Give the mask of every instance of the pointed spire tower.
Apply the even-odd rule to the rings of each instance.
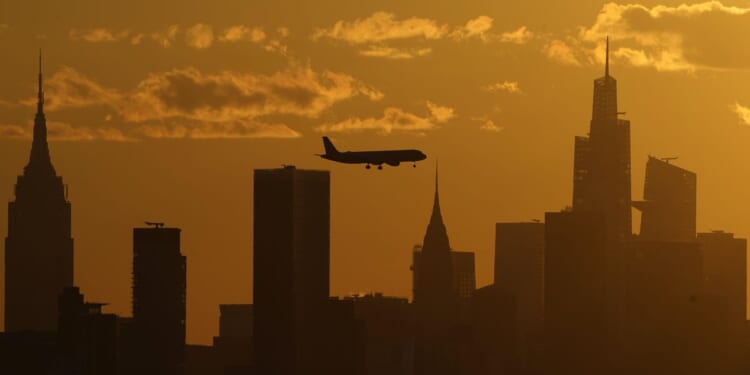
[[[50,159],[44,110],[44,99],[41,50],[39,60],[37,113],[34,121],[33,140],[29,161],[22,175],[18,176],[15,188],[15,200],[8,203],[8,234],[5,240],[5,332],[26,331],[55,331],[58,319],[58,297],[63,288],[73,286],[73,240],[71,236],[71,205],[67,198],[66,187],[61,176],[57,176]]]
[[[440,208],[439,193],[439,177],[438,166],[436,163],[435,182],[435,189],[433,207],[431,217],[424,237],[423,248],[425,252],[431,251],[444,252],[450,252],[450,246],[446,228],[444,224]]]
[[[618,110],[617,105],[617,80],[610,75],[610,52],[609,39],[608,36],[606,40],[605,61],[605,72],[604,76],[595,80],[594,85],[594,94],[593,103],[591,132],[592,134],[597,131],[595,122],[607,122],[616,123]]]
[[[33,135],[33,140],[29,163],[25,168],[25,174],[52,175],[56,175],[54,168],[51,162],[47,137],[47,133],[46,118],[44,112],[44,96],[43,85],[42,62],[42,53],[40,48],[39,55],[38,90],[38,95],[37,112],[35,116]]]

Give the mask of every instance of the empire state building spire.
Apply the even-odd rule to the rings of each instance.
[[[46,118],[44,112],[44,99],[41,50],[40,48],[39,59],[38,88],[38,95],[37,112],[35,116],[33,135],[33,140],[29,163],[25,168],[25,174],[35,174],[56,175],[55,171],[50,159],[49,148],[47,140],[47,133]]]

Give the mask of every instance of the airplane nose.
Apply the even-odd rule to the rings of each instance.
[[[421,160],[425,160],[427,158],[426,154],[425,154],[422,152],[420,152],[421,158]]]

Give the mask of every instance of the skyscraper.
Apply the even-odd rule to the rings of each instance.
[[[600,250],[604,252],[606,282],[607,306],[605,313],[610,330],[610,338],[612,346],[611,354],[620,352],[616,347],[622,341],[622,331],[624,295],[624,244],[632,238],[632,223],[630,145],[630,122],[619,118],[617,99],[617,81],[610,75],[609,62],[609,40],[607,40],[604,76],[594,81],[592,116],[588,137],[576,137],[575,144],[574,166],[573,211],[599,213],[604,224],[600,229],[605,232],[606,246]]]
[[[729,315],[729,322],[733,328],[740,327],[745,324],[747,314],[746,309],[747,299],[746,295],[747,255],[747,240],[742,238],[735,238],[734,234],[721,231],[706,233],[699,233],[696,238],[700,244],[703,258],[703,272],[705,289],[707,293],[722,297],[725,301]]]
[[[432,213],[424,238],[422,249],[414,253],[413,280],[416,327],[415,336],[415,374],[456,374],[459,370],[459,361],[457,357],[457,342],[454,333],[458,320],[458,297],[454,285],[452,255],[446,229],[442,217],[439,200],[438,177],[436,171],[435,190]]]
[[[327,320],[326,311],[329,295],[330,219],[330,175],[328,171],[300,170],[291,165],[280,169],[254,170],[254,252],[253,257],[254,341],[256,368],[261,374],[301,374],[324,373],[320,349],[326,344],[320,339],[326,337],[321,330]]]
[[[39,63],[37,112],[34,120],[33,140],[29,162],[24,169],[23,175],[18,176],[15,192],[16,199],[8,204],[8,235],[5,241],[5,330],[10,332],[28,330],[55,330],[57,325],[58,297],[64,288],[73,285],[73,240],[71,236],[71,207],[62,177],[57,176],[50,158],[47,136],[40,54]]]
[[[640,239],[651,241],[676,241],[685,242],[694,241],[696,236],[696,174],[671,164],[667,161],[649,157],[646,167],[646,176],[644,190],[644,200],[633,202],[633,206],[642,211]]]
[[[545,350],[547,373],[562,374],[599,374],[608,373],[608,356],[611,351],[609,344],[611,335],[607,312],[609,296],[608,291],[606,263],[606,238],[604,228],[603,214],[596,212],[578,211],[548,212],[545,218],[545,251],[544,300]]]
[[[602,212],[607,222],[608,237],[621,244],[631,236],[631,190],[630,167],[630,121],[618,119],[617,92],[617,81],[609,73],[609,44],[607,40],[607,49],[605,75],[594,81],[593,105],[589,136],[585,137],[576,137],[575,145],[573,203],[574,210],[595,211]]]
[[[544,238],[545,224],[538,222],[520,222],[518,223],[497,223],[496,227],[494,276],[495,286],[515,297],[518,310],[516,332],[518,336],[518,349],[524,366],[534,365],[539,362],[535,355],[541,352],[544,317]]]
[[[185,351],[186,289],[186,258],[180,252],[180,228],[164,228],[162,223],[148,223],[154,227],[144,228],[134,228],[133,233],[134,255],[133,262],[132,303],[134,338],[136,346],[136,367],[137,373],[168,375],[182,374],[184,369]]]

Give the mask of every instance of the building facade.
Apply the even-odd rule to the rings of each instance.
[[[300,170],[291,165],[280,169],[255,170],[254,177],[253,295],[254,313],[253,343],[255,364],[258,373],[269,374],[300,374],[325,373],[326,359],[321,352],[323,346],[320,340],[326,335],[321,331],[325,326],[329,294],[330,224],[330,175],[328,171]]]
[[[134,256],[133,261],[132,309],[136,359],[135,363],[138,373],[152,374],[179,375],[184,373],[186,313],[186,258],[180,252],[180,228],[166,228],[159,224],[154,226],[146,228],[134,228],[133,233]]]

